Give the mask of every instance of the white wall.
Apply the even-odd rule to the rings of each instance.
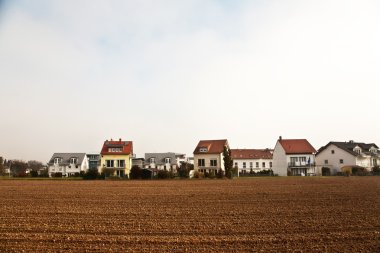
[[[273,167],[272,169],[274,174],[276,175],[276,174],[280,176],[287,176],[287,168],[288,164],[287,157],[285,153],[285,151],[280,143],[277,140],[277,142],[274,149],[273,156]]]
[[[215,169],[222,169],[224,172],[225,168],[224,170],[223,154],[221,153],[219,154],[194,154],[194,170],[197,171],[199,170],[198,163],[198,159],[205,159],[205,167],[211,168],[210,164],[210,160],[212,159],[216,159],[217,161],[217,167],[216,165]]]
[[[239,173],[242,173],[243,170],[246,170],[246,173],[249,173],[251,169],[250,165],[251,161],[253,166],[252,169],[254,172],[258,172],[262,170],[267,170],[271,169],[270,164],[271,161],[273,164],[273,160],[271,159],[235,159],[237,158],[233,159],[233,167],[237,166],[235,165],[237,164],[239,171]],[[246,168],[243,168],[243,163],[245,162],[246,164]],[[260,163],[259,164],[259,167],[256,167],[256,162]],[[262,163],[265,162],[265,167],[262,166]]]
[[[331,175],[336,175],[337,172],[341,172],[341,168],[344,166],[349,165],[356,165],[356,157],[332,144],[330,144],[326,149],[319,153],[316,157],[316,163],[319,169],[320,168],[325,167],[329,167]],[[343,163],[340,163],[340,159],[343,159]],[[325,160],[329,160],[327,164],[325,164]],[[334,150],[334,154],[331,154],[332,150]]]

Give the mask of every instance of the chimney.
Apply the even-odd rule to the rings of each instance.
[[[282,140],[282,136],[279,136],[279,140],[281,141]]]
[[[119,142],[121,142],[121,138],[119,138]]]

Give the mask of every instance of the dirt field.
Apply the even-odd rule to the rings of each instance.
[[[265,178],[230,180],[117,181],[64,181],[0,180],[0,252],[54,252],[58,251],[81,252],[124,252],[128,251],[185,252],[269,252],[380,252],[380,177],[332,177],[328,178]]]

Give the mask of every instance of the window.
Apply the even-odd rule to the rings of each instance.
[[[250,169],[254,168],[253,167],[253,162],[250,162]]]
[[[355,152],[358,154],[361,154],[361,149],[359,148],[355,148],[354,151]]]
[[[340,159],[340,164],[343,164],[344,162],[344,160],[342,159]]]
[[[153,157],[149,159],[150,161],[150,163],[155,163],[155,157],[154,159]]]
[[[259,168],[259,162],[256,162],[256,168]]]
[[[294,163],[298,162],[298,157],[290,157],[290,160],[292,164],[296,164]]]
[[[76,164],[77,162],[77,158],[70,158],[70,164]]]
[[[235,163],[235,167],[238,167],[238,163],[236,161]]]
[[[326,164],[328,164],[328,160],[324,160],[324,164],[328,165]]]
[[[265,162],[262,162],[262,168],[265,168],[266,166]]]
[[[301,157],[299,158],[300,162],[301,162],[305,163],[306,161],[306,157]]]
[[[243,162],[243,167],[245,170],[246,166],[246,162]]]
[[[373,159],[373,166],[377,166],[377,159]]]
[[[217,160],[215,159],[211,159],[210,162],[210,166],[216,167],[217,165]]]
[[[116,147],[118,148],[108,148],[108,152],[122,152],[122,148],[120,147]]]
[[[54,158],[54,164],[59,164],[61,159],[59,158]]]
[[[114,166],[114,160],[106,160],[106,167],[109,168],[113,168]]]
[[[331,154],[335,154],[335,150],[331,150]]]
[[[124,168],[125,166],[125,160],[117,160],[116,163],[118,168]]]
[[[270,168],[272,168],[272,162],[270,162]]]
[[[201,152],[208,152],[208,149],[206,148],[202,147],[198,150]]]
[[[165,163],[171,163],[171,159],[169,158],[165,158]]]
[[[205,159],[198,159],[198,166],[205,166]]]

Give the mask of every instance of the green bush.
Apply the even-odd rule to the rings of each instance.
[[[157,174],[157,178],[160,179],[166,179],[170,178],[170,173],[166,170],[159,170]]]
[[[139,166],[135,165],[131,168],[131,170],[129,175],[130,177],[130,179],[140,179],[142,178],[142,174],[143,172],[141,168]]]
[[[82,179],[88,180],[92,180],[99,179],[100,177],[99,173],[97,169],[89,169],[82,177],[84,178]]]
[[[374,175],[380,175],[380,166],[374,166],[372,169],[373,176]]]

